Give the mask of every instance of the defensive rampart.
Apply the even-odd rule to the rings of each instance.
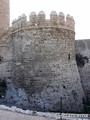
[[[18,17],[18,19],[16,19],[12,22],[12,26],[14,29],[20,27],[24,27],[28,26],[28,28],[30,28],[35,27],[33,28],[42,27],[49,27],[47,28],[51,27],[55,27],[60,28],[69,29],[73,31],[74,31],[75,22],[74,21],[73,17],[68,14],[67,15],[65,19],[65,16],[61,11],[58,16],[56,12],[57,11],[52,11],[50,14],[50,19],[46,19],[46,15],[45,15],[44,11],[40,11],[38,14],[38,15],[34,12],[31,13],[29,17],[29,21],[27,23],[27,18],[25,14],[22,14],[24,15]]]
[[[27,16],[23,15],[16,20],[13,21],[12,25],[6,33],[2,34],[2,39],[1,41],[5,42],[7,45],[6,49],[5,49],[0,53],[2,53],[3,61],[6,60],[7,62],[2,63],[1,67],[6,70],[4,72],[4,77],[12,81],[13,81],[15,88],[17,88],[18,92],[15,92],[15,91],[14,87],[11,87],[13,83],[8,84],[9,88],[13,88],[14,90],[10,92],[8,88],[8,90],[7,101],[11,101],[13,103],[14,100],[15,105],[25,106],[27,102],[28,107],[36,110],[49,111],[59,111],[61,102],[63,107],[62,110],[68,112],[75,112],[75,111],[79,112],[83,111],[83,105],[82,100],[84,96],[83,88],[82,87],[78,70],[75,58],[75,36],[74,25],[75,23],[73,18],[69,15],[66,16],[66,21],[64,14],[60,12],[59,15],[54,11],[51,12],[49,21],[45,19],[45,14],[42,10],[37,16],[35,12],[30,13],[30,19],[31,20],[27,21]],[[17,100],[15,96],[17,94],[18,98]],[[24,98],[25,95],[25,100]],[[19,102],[17,101],[20,100]]]

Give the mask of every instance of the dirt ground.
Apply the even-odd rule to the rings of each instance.
[[[0,110],[0,120],[55,120],[55,119],[43,117],[34,116],[22,114],[20,113],[8,111]]]

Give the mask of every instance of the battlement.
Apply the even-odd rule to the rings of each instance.
[[[69,29],[73,31],[75,31],[75,22],[73,18],[73,17],[68,14],[67,14],[66,18],[64,14],[65,13],[59,12],[59,13],[58,15],[56,11],[51,11],[50,15],[50,19],[46,19],[46,13],[45,15],[44,11],[40,11],[37,15],[35,12],[31,12],[29,16],[29,21],[27,21],[27,16],[24,14],[22,14],[22,15],[18,17],[18,19],[13,20],[12,24],[12,28],[15,29],[19,28],[20,27],[28,27],[30,28],[35,27],[33,28],[37,27],[35,28],[40,27],[53,27],[60,28]]]

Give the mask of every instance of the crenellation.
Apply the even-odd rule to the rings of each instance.
[[[31,14],[29,16],[29,22],[27,22],[27,16],[25,14],[21,16],[20,15],[16,21],[16,19],[12,22],[12,26],[13,28],[17,28],[17,30],[19,26],[20,28],[20,26],[32,28],[33,27],[37,28],[38,27],[54,27],[58,28],[69,29],[73,31],[75,30],[75,23],[73,17],[69,15],[66,16],[66,20],[65,22],[65,17],[64,13],[60,12],[59,13],[58,15],[56,12],[57,11],[51,11],[50,15],[50,19],[46,19],[46,15],[44,11],[40,11],[38,14],[38,16],[35,12],[31,12]]]
[[[50,16],[51,27],[52,26],[57,26],[58,25],[57,22],[57,16],[58,18],[57,13],[56,11],[51,11]]]
[[[38,21],[41,22],[45,22],[45,21],[46,17],[45,19],[46,16],[44,11],[40,11],[38,14]]]
[[[17,18],[19,19],[14,19],[12,23],[12,27],[15,28],[22,27],[26,25],[27,21],[27,16],[24,14],[22,14],[22,15]]]
[[[14,19],[12,22],[12,28],[17,28],[18,27],[17,20],[18,19]]]
[[[72,30],[75,31],[75,22],[73,17],[68,14],[67,13],[66,20],[66,26],[67,28]]]
[[[38,14],[37,25],[41,26],[45,25],[46,20],[46,16],[44,12],[45,11],[40,11]]]
[[[58,21],[59,26],[60,25],[65,26],[65,16],[63,12],[59,12]]]
[[[29,16],[29,20],[31,24],[31,25],[35,25],[37,22],[37,17],[36,12],[32,11],[34,12],[31,12]]]
[[[25,25],[27,22],[27,16],[24,14],[22,14],[22,15],[18,17],[18,25],[21,26]]]

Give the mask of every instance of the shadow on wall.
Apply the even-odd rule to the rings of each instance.
[[[4,97],[6,94],[7,86],[5,80],[0,80],[0,99]]]
[[[84,67],[85,64],[89,62],[89,58],[86,56],[81,55],[83,54],[78,53],[77,52],[76,57],[77,66],[82,67]]]

